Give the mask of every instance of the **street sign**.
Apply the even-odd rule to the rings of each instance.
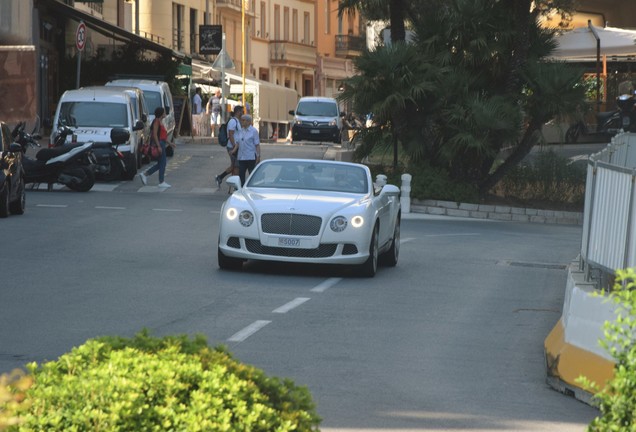
[[[220,53],[222,46],[222,25],[199,25],[199,54],[212,54],[216,55]]]
[[[76,33],[76,47],[78,51],[83,51],[85,47],[86,43],[86,27],[84,22],[80,21],[77,28]]]

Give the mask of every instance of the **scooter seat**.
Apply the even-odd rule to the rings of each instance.
[[[36,159],[40,161],[48,161],[48,160],[66,153],[77,147],[84,145],[82,144],[72,144],[66,145],[61,147],[47,148],[39,150],[36,155]]]

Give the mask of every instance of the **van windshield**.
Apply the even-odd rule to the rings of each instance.
[[[60,109],[58,122],[63,125],[77,127],[106,127],[110,128],[117,127],[125,128],[129,126],[127,112],[127,105],[122,103],[110,103],[94,101],[81,101],[77,102],[63,102]]]
[[[305,116],[333,117],[338,117],[337,105],[333,103],[326,102],[310,101],[303,101],[299,103],[296,111],[296,115]]]
[[[159,107],[163,107],[161,95],[159,92],[155,91],[144,90],[143,92],[146,103],[147,108],[149,113],[154,116],[155,109]]]

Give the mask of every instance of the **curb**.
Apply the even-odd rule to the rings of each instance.
[[[423,200],[411,199],[411,211],[433,215],[507,221],[551,224],[574,225],[582,225],[583,221],[583,212],[558,211],[495,205],[460,203],[447,201],[431,200]]]

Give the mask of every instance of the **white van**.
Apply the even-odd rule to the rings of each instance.
[[[143,135],[144,125],[141,120],[136,120],[134,104],[129,93],[116,88],[98,87],[89,87],[66,91],[60,99],[54,117],[50,139],[50,143],[53,144],[58,127],[64,125],[74,129],[73,137],[66,137],[69,142],[72,138],[80,142],[110,142],[110,133],[113,128],[122,128],[128,130],[130,134],[130,138],[128,142],[118,146],[118,150],[125,155],[126,171],[124,175],[126,179],[133,179],[140,165],[138,158],[138,149]]]
[[[342,121],[342,117],[337,102],[334,98],[309,96],[300,98],[297,105],[296,110],[290,110],[289,114],[294,116],[292,127],[292,140],[295,141],[307,140],[312,141],[331,141],[335,143],[341,143]]]
[[[155,117],[154,113],[156,108],[159,107],[165,108],[166,116],[163,121],[164,126],[168,133],[168,141],[173,141],[174,133],[176,123],[174,113],[173,98],[167,82],[144,79],[116,79],[106,83],[105,86],[122,86],[139,88],[143,91],[148,110],[148,119],[150,124]]]

